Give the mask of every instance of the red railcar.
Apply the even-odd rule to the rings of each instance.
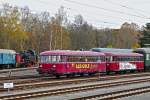
[[[72,75],[79,74],[81,75],[85,73],[91,74],[99,72],[105,72],[106,70],[105,56],[104,53],[101,53],[89,51],[76,51],[60,50],[57,50],[53,51],[47,51],[40,53],[40,61],[39,68],[38,70],[40,74],[50,74],[58,76],[63,75]]]
[[[134,53],[128,53],[112,52],[104,52],[106,53],[102,52],[105,54],[106,58],[106,68],[107,72],[113,72],[128,71],[126,70],[132,71],[136,71],[134,70],[140,71],[144,70],[144,61],[143,56],[142,54]]]

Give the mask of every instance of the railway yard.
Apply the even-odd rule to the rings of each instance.
[[[150,100],[150,20],[148,8],[149,6],[148,0],[126,0],[125,2],[122,0],[95,0],[91,1],[77,0],[21,0],[1,0],[0,19],[0,100]]]
[[[131,100],[139,100],[146,100],[149,98],[150,86],[149,81],[150,83],[150,74],[149,72],[133,73],[123,74],[105,75],[85,76],[82,77],[78,76],[71,78],[62,77],[59,79],[54,78],[56,77],[46,76],[41,76],[37,73],[36,68],[27,68],[29,69],[24,68],[24,69],[11,70],[11,74],[9,70],[0,71],[1,76],[0,83],[1,84],[0,89],[0,99],[3,100],[12,100],[27,99],[34,100],[36,97],[36,100],[108,100],[112,99]],[[9,90],[3,88],[3,83],[7,83],[8,81],[8,83],[13,82],[14,86],[14,87]]]

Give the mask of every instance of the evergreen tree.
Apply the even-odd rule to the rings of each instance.
[[[146,26],[143,31],[143,35],[140,39],[140,43],[141,47],[143,47],[148,44],[150,44],[150,23],[147,23]]]

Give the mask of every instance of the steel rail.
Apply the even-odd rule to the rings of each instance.
[[[134,80],[125,81],[123,81],[113,82],[100,84],[88,85],[80,86],[65,88],[56,89],[52,90],[39,91],[37,92],[25,93],[13,95],[3,96],[0,97],[0,99],[9,100],[15,100],[19,99],[32,98],[44,96],[48,96],[61,94],[70,93],[74,93],[80,91],[87,91],[97,89],[112,87],[124,85],[133,84],[141,83],[145,82],[149,82],[150,80],[150,78],[146,79]]]
[[[144,93],[149,93],[150,91],[150,86],[147,86],[145,87],[136,88],[132,89],[128,89],[120,91],[118,91],[107,93],[96,95],[83,97],[71,99],[69,100],[106,100],[119,99],[125,97],[136,95]]]

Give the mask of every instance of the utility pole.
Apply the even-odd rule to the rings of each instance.
[[[61,51],[63,48],[63,40],[62,35],[63,37],[62,30],[62,26],[60,26],[61,28],[60,33],[61,31]]]

